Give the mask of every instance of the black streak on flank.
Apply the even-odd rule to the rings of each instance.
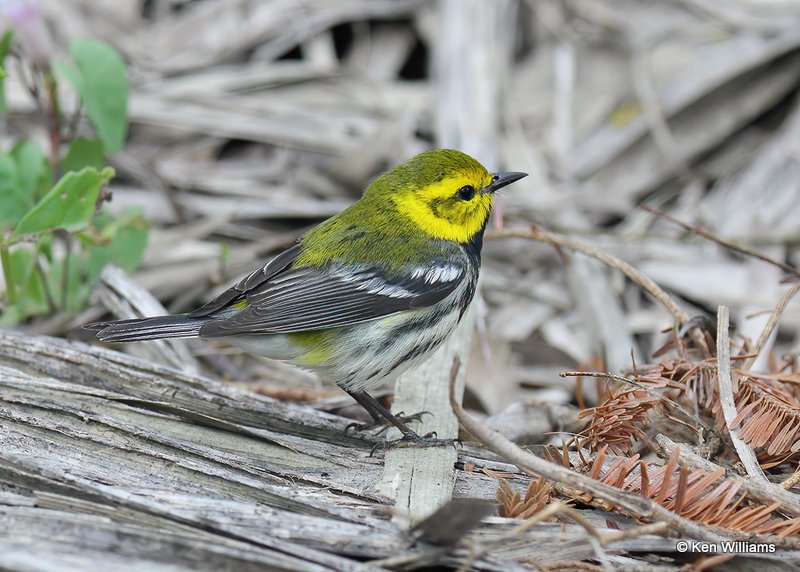
[[[436,337],[422,344],[415,345],[412,349],[403,356],[394,362],[386,373],[387,375],[408,361],[412,360],[432,350],[440,345],[445,339],[441,337]]]
[[[418,356],[422,353],[422,349],[419,345],[415,345],[411,350],[401,357],[393,362],[389,368],[386,373],[387,375],[396,369],[401,365],[410,360]]]
[[[366,377],[366,379],[372,379],[377,377],[381,374],[381,370],[379,369],[375,369],[370,372]]]

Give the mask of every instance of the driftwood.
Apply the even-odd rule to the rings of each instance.
[[[333,553],[354,557],[378,558],[412,546],[413,538],[385,520],[387,499],[373,490],[382,473],[380,457],[370,457],[371,442],[345,435],[346,420],[305,407],[278,402],[105,349],[60,340],[3,333],[2,338],[2,461],[4,550],[35,542],[36,552],[52,550],[53,556],[72,545],[79,568],[103,553],[123,555],[150,537],[159,536],[163,563],[182,563],[188,568],[202,562],[213,568],[212,553],[236,554],[253,565],[268,564],[287,569],[370,569]],[[71,524],[55,538],[52,534],[53,519],[69,520]],[[129,539],[113,541],[106,533],[110,530]]]
[[[260,570],[264,569],[337,570],[407,569],[436,564],[458,566],[468,563],[481,570],[516,570],[520,561],[553,562],[595,557],[594,541],[580,525],[544,523],[515,532],[515,520],[489,517],[452,548],[432,546],[389,519],[395,510],[390,500],[376,489],[384,470],[382,453],[369,456],[374,440],[344,433],[348,420],[300,405],[275,400],[100,347],[60,339],[1,332],[0,341],[0,568],[62,570],[66,561],[78,569],[90,569],[96,561],[124,570]],[[528,482],[519,470],[475,446],[466,446],[450,468],[455,498],[494,499],[498,481],[480,470],[501,471],[518,490]],[[616,564],[632,563],[637,552],[675,552],[677,539],[613,531],[608,523],[629,531],[633,523],[599,510],[586,514],[597,533],[610,534],[603,556]]]

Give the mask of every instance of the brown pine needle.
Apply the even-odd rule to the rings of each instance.
[[[568,371],[559,373],[559,377],[569,377],[584,376],[589,377],[604,378],[620,382],[634,387],[652,396],[669,404],[684,415],[691,421],[701,426],[709,431],[713,430],[705,424],[698,418],[675,401],[634,380],[607,372],[586,372]]]

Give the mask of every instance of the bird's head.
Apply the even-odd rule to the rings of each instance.
[[[392,202],[400,215],[406,217],[422,231],[433,237],[463,243],[470,241],[484,229],[494,201],[494,194],[497,190],[526,176],[526,173],[514,172],[491,173],[473,158],[457,150],[438,149],[424,152],[377,178],[366,190],[365,198]]]

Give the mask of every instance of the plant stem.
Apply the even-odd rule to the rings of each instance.
[[[43,290],[51,313],[57,313],[58,309],[54,299],[47,279],[47,275],[39,260],[35,261],[35,268],[42,283]]]
[[[59,174],[60,152],[61,139],[60,130],[60,110],[57,85],[54,74],[47,72],[43,74],[47,95],[47,112],[48,128],[50,143],[50,162],[57,179]]]
[[[67,311],[67,306],[69,290],[69,277],[72,243],[71,236],[66,231],[58,231],[57,234],[64,244],[65,248],[65,255],[62,270],[61,292],[60,301],[62,311]]]
[[[10,254],[8,248],[5,244],[0,247],[0,262],[2,265],[4,278],[6,285],[6,291],[9,304],[11,306],[16,305],[16,285],[14,284],[13,275],[11,269]]]

